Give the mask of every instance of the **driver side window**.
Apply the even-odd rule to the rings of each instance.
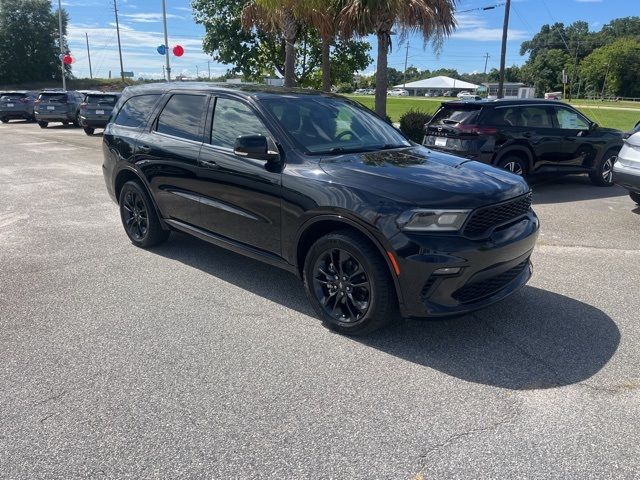
[[[559,128],[563,129],[578,130],[589,130],[589,124],[587,120],[578,113],[572,110],[566,108],[558,107],[556,109],[556,117]]]
[[[234,148],[236,137],[243,135],[264,135],[272,144],[270,133],[255,113],[248,105],[236,100],[225,98],[217,98],[214,111],[211,138],[212,145],[230,149]]]

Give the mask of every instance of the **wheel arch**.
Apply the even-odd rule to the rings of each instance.
[[[400,287],[399,280],[388,254],[391,250],[386,248],[376,236],[369,231],[365,225],[353,219],[337,214],[333,213],[331,214],[321,214],[309,220],[302,225],[298,231],[295,241],[293,245],[294,251],[292,257],[297,274],[302,278],[305,258],[311,246],[320,238],[329,233],[340,230],[350,230],[356,232],[372,245],[377,250],[387,266],[388,271],[392,279],[398,301],[401,307],[403,304],[402,291]]]
[[[162,215],[147,183],[141,175],[134,169],[125,167],[120,170],[116,175],[114,181],[114,191],[115,197],[119,204],[119,198],[122,188],[127,181],[137,181],[145,190],[150,198],[156,213],[164,230],[170,230],[169,226],[165,223]]]
[[[499,153],[495,155],[491,165],[496,165],[503,159],[507,156],[512,155],[518,156],[526,161],[528,165],[528,171],[531,172],[534,166],[534,156],[531,150],[526,146],[518,144],[507,147],[499,152]]]

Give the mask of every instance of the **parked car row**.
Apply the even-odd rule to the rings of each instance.
[[[47,128],[50,123],[58,122],[64,125],[72,124],[83,128],[87,135],[92,135],[96,128],[104,128],[109,120],[112,110],[121,94],[96,91],[68,91],[53,89],[39,92],[23,90],[0,92],[0,119],[4,124],[15,119],[22,119],[35,122],[42,128]]]

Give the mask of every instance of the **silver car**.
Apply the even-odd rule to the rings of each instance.
[[[634,133],[624,140],[624,144],[619,153],[613,168],[613,182],[627,189],[632,200],[640,205],[640,123],[636,126],[638,133]]]

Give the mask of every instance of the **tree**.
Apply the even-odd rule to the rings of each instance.
[[[338,15],[342,7],[342,0],[329,0],[328,2],[320,0],[310,1],[300,3],[309,5],[303,13],[308,22],[313,26],[320,36],[322,41],[322,90],[328,93],[331,89],[331,72],[330,51],[331,45],[334,41],[337,34]]]
[[[523,82],[523,73],[521,68],[516,65],[512,65],[511,67],[505,67],[505,82]],[[498,82],[500,74],[499,70],[493,67],[487,75],[488,82]]]
[[[271,33],[282,32],[285,43],[284,87],[292,87],[296,85],[295,74],[296,51],[295,46],[300,27],[297,17],[300,13],[300,7],[304,2],[299,3],[294,0],[253,0],[244,6],[242,13],[242,26],[245,31],[255,28],[264,32]]]
[[[55,79],[61,79],[61,72],[59,56],[60,50],[58,44],[58,19],[57,12],[52,12],[50,0],[0,0],[0,68],[0,84],[16,84],[27,82],[49,81]],[[67,14],[63,10],[63,54],[68,51],[66,40],[66,27],[68,19]],[[71,72],[69,66],[66,72]]]
[[[609,95],[632,97],[640,97],[640,71],[637,67],[640,63],[640,42],[632,37],[621,39],[595,50],[580,63],[580,73],[586,84],[587,88],[596,92],[600,92],[606,78],[605,93]]]
[[[421,33],[425,41],[432,41],[436,49],[444,37],[450,34],[455,26],[454,12],[455,8],[454,0],[345,0],[345,5],[340,14],[340,29],[347,38],[355,34],[362,36],[374,32],[378,41],[376,80],[375,111],[381,117],[386,117],[387,86],[387,56],[391,48],[391,32],[394,25],[400,30],[401,36],[413,31]]]
[[[537,96],[541,96],[545,93],[551,91],[563,91],[562,74],[562,69],[568,69],[572,62],[571,56],[564,50],[558,49],[552,49],[540,53],[536,56],[533,62],[527,62],[522,69],[522,76],[524,81],[535,87]]]
[[[206,31],[202,49],[220,63],[231,65],[229,73],[240,76],[249,81],[260,81],[266,76],[272,76],[277,73],[284,76],[285,64],[285,40],[279,31],[266,32],[255,29],[247,31],[242,29],[241,22],[242,10],[249,0],[193,0],[193,5],[196,22],[204,25]],[[297,36],[296,49],[298,53],[295,66],[295,82],[301,86],[313,86],[317,89],[321,84],[321,79],[318,75],[322,52],[322,44],[316,31],[303,24]],[[331,71],[331,80],[335,83],[352,81],[353,72],[364,70],[372,61],[368,54],[370,46],[367,42],[354,41],[337,38],[330,53]]]

